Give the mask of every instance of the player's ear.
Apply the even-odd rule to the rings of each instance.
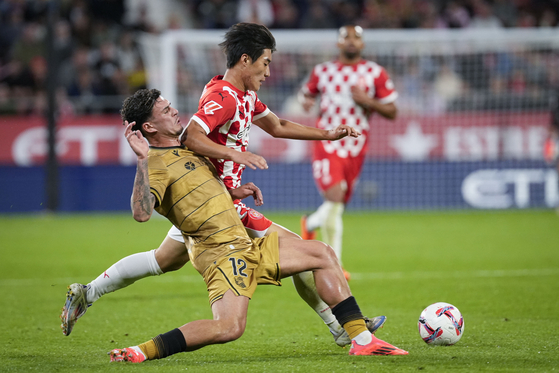
[[[153,124],[150,122],[145,122],[142,124],[142,128],[144,132],[144,133],[151,134],[155,133],[157,131]]]
[[[245,67],[249,65],[251,63],[251,59],[249,55],[248,57],[248,54],[243,54],[240,59],[240,60]]]

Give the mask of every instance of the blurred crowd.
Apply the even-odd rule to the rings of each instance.
[[[348,23],[355,23],[370,29],[545,27],[558,27],[559,0],[256,0],[95,0],[0,0],[0,114],[43,115],[47,104],[46,95],[46,79],[51,73],[57,76],[56,98],[60,114],[108,113],[119,111],[123,97],[138,89],[146,86],[146,72],[138,39],[140,33],[160,33],[168,29],[193,28],[207,29],[226,28],[240,21],[263,23],[272,29],[306,29],[335,28]],[[399,61],[380,61],[394,72],[400,90],[420,89],[427,76],[431,88],[449,97],[469,83],[468,73],[486,74],[490,67],[507,73],[473,79],[488,92],[529,90],[534,82],[549,81],[545,56],[535,56],[531,62],[542,69],[530,69],[530,75],[526,75],[525,69],[515,69],[514,58],[496,55],[490,58],[473,56],[468,66],[480,66],[481,70],[464,69],[464,61],[437,61],[411,60],[405,62],[405,70]],[[46,41],[49,6],[55,6],[54,44],[56,72],[47,68]],[[167,13],[154,11],[152,6],[169,9]],[[293,79],[301,80],[301,74],[294,73]]]

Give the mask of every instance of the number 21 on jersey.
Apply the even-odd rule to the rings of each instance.
[[[320,159],[322,160],[317,160],[313,161],[312,167],[313,171],[313,176],[316,180],[321,179],[324,184],[326,184],[330,183],[331,179],[330,170],[330,163],[329,159]]]

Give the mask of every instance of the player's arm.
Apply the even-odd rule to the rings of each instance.
[[[269,114],[255,121],[254,124],[260,127],[266,132],[276,138],[283,138],[305,140],[337,140],[347,136],[356,137],[362,135],[352,127],[345,125],[341,125],[334,129],[330,130],[321,129],[302,125],[285,119],[279,119],[272,111]]]
[[[351,87],[352,98],[355,102],[366,110],[370,112],[377,112],[382,116],[388,119],[395,119],[398,111],[396,106],[393,102],[389,103],[383,103],[377,99],[369,96],[362,88],[355,86]]]
[[[308,112],[314,107],[317,97],[319,93],[318,86],[319,79],[314,68],[311,72],[308,80],[303,86],[300,90],[297,97],[299,102],[302,106],[305,111]]]
[[[230,160],[236,163],[243,164],[253,169],[266,169],[268,168],[266,160],[260,156],[250,152],[240,152],[223,145],[217,144],[208,138],[206,132],[195,120],[191,120],[188,125],[183,131],[180,137],[180,141],[189,149],[196,153],[210,158]]]
[[[316,101],[316,95],[312,95],[311,93],[300,90],[297,97],[299,102],[302,106],[305,111],[305,112],[309,112],[314,106]]]
[[[149,146],[142,135],[140,131],[133,131],[132,127],[136,122],[129,123],[125,121],[125,136],[130,146],[137,156],[137,168],[133,187],[133,191],[131,199],[131,207],[134,219],[140,222],[144,222],[150,219],[155,203],[155,197],[150,191],[148,165],[148,156]]]

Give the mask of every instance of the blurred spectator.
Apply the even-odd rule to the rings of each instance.
[[[240,22],[248,22],[262,24],[269,27],[274,21],[274,16],[272,4],[270,0],[239,0],[238,8],[237,13],[237,20]]]
[[[147,5],[144,3],[139,6],[138,15],[135,20],[130,23],[129,26],[132,30],[142,32],[153,33],[157,33],[157,29],[154,25],[149,18]]]
[[[517,22],[516,27],[525,28],[532,28],[537,26],[537,22],[536,18],[534,14],[528,11],[521,11],[518,18]]]
[[[103,21],[109,24],[121,24],[124,15],[125,9],[124,4],[124,0],[88,0],[89,9],[91,10],[91,14],[93,18],[97,21]]]
[[[236,1],[230,0],[201,0],[195,8],[200,24],[201,28],[212,28],[225,29],[236,23],[237,5]]]
[[[515,5],[513,1],[507,0],[493,0],[493,7],[492,5],[493,12],[500,20],[505,27],[513,27],[516,25],[518,13]]]
[[[84,69],[80,69],[76,76],[76,80],[72,82],[68,88],[68,95],[72,99],[76,113],[82,114],[95,113],[97,106],[97,97],[103,93],[94,80],[92,72],[89,68]]]
[[[486,29],[491,28],[501,28],[503,25],[499,18],[494,15],[492,9],[486,1],[482,0],[476,0],[474,4],[474,15],[470,22],[469,27],[474,28],[482,28]]]
[[[44,27],[36,23],[27,23],[24,27],[21,35],[19,39],[17,39],[13,45],[13,51],[12,55],[13,59],[22,63],[24,67],[28,67],[32,59],[37,56],[45,56],[45,43],[44,39],[45,35],[45,31]]]
[[[128,74],[136,69],[136,61],[141,59],[139,51],[134,38],[134,35],[131,31],[127,30],[120,35],[119,39],[119,43],[116,49],[116,57],[124,73]]]
[[[543,11],[541,16],[540,18],[539,27],[557,27],[558,25],[558,16],[556,12],[550,7],[546,7]]]
[[[8,60],[13,43],[18,39],[24,26],[23,19],[23,9],[21,6],[17,7],[15,3],[5,2],[0,4],[0,64]]]
[[[307,11],[303,18],[301,25],[302,28],[315,29],[319,29],[334,28],[335,26],[334,21],[326,4],[321,1],[317,0],[311,0]]]
[[[298,9],[295,5],[292,0],[274,0],[273,3],[274,17],[274,21],[271,27],[274,28],[297,28],[300,14]]]
[[[463,82],[457,74],[453,70],[448,63],[443,63],[441,67],[439,72],[435,78],[433,86],[435,93],[443,100],[445,107],[449,107],[452,102],[459,97],[463,90]]]
[[[360,17],[361,11],[359,3],[355,1],[335,1],[332,5],[332,13],[334,17],[336,23],[336,27],[340,27],[344,25],[350,24],[354,22]]]
[[[125,86],[126,82],[125,77],[121,69],[120,64],[117,58],[115,45],[111,42],[105,42],[100,46],[99,50],[94,53],[93,60],[93,67],[94,71],[97,76],[101,95],[114,96],[127,93]]]
[[[92,42],[91,38],[93,34],[92,22],[85,0],[75,0],[75,6],[70,10],[69,14],[69,18],[72,29],[72,32],[77,42],[77,44],[85,46],[92,46]]]
[[[456,0],[452,1],[449,1],[443,11],[443,17],[449,28],[461,28],[468,27],[470,20],[470,15],[467,9],[463,5],[460,1]]]

